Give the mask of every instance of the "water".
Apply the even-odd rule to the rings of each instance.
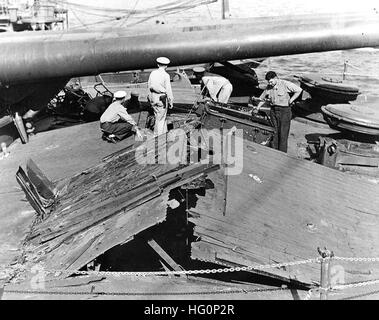
[[[167,0],[163,1],[157,0],[132,0],[127,2],[123,0],[81,0],[74,2],[85,6],[68,5],[70,28],[85,28],[90,29],[108,27],[125,27],[132,28],[138,25],[153,25],[157,23],[174,24],[201,21],[210,21],[215,22],[221,19],[221,0],[211,3],[207,0]],[[348,76],[346,81],[357,85],[363,94],[358,99],[374,99],[379,98],[379,49],[366,49],[362,50],[351,50],[273,57],[266,61],[257,71],[259,78],[263,79],[265,72],[270,69],[277,71],[280,77],[289,78],[293,75],[310,72],[319,72],[332,74],[334,78],[342,80],[342,75],[344,68],[344,61],[348,60],[349,66],[346,72],[359,74],[362,76]],[[340,0],[319,0],[315,1],[293,0],[229,0],[231,18],[247,18],[251,17],[302,14],[306,14],[354,12],[360,11],[365,12],[379,12],[379,0],[352,1]],[[124,10],[135,10],[139,14],[132,15]],[[172,8],[163,13],[157,9]],[[114,20],[117,15],[121,20]],[[175,5],[180,7],[173,9]]]

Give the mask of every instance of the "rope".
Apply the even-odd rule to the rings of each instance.
[[[206,88],[206,86],[204,86],[199,95],[197,99],[193,104],[184,121],[185,124],[188,121],[189,117],[194,109],[194,108],[201,98],[201,97],[203,93]]]
[[[153,13],[141,19],[136,22],[127,26],[133,26],[156,17],[167,14],[167,15],[174,14],[184,11],[193,9],[200,6],[206,5],[210,3],[216,2],[218,0],[197,0],[193,1],[187,0],[180,3],[176,1],[171,3],[150,8],[141,10],[118,9],[109,9],[108,12],[114,12],[118,15],[108,19],[106,19],[83,25],[85,27],[107,23],[116,21],[126,19],[128,20],[131,15],[137,16],[138,15],[141,17],[147,10]],[[80,27],[71,27],[72,30],[79,28]]]
[[[129,19],[133,12],[135,12],[135,10],[139,2],[139,0],[136,0],[134,4],[134,6],[132,10],[129,15],[125,18],[124,19],[120,25],[118,26],[121,27],[129,20]]]

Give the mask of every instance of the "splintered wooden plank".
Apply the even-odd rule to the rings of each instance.
[[[71,240],[62,244],[57,249],[45,254],[44,261],[46,269],[76,270],[111,248],[117,245],[126,243],[133,239],[134,235],[152,226],[164,221],[166,216],[166,194],[132,210],[115,216],[94,227],[74,236]]]
[[[207,173],[218,169],[219,165],[195,164],[184,165],[178,164],[140,164],[134,152],[125,149],[125,153],[117,154],[95,166],[90,168],[66,181],[66,185],[61,186],[52,211],[48,216],[39,223],[34,224],[24,246],[24,256],[27,261],[39,262],[48,270],[65,270],[74,271],[80,268],[114,246],[130,241],[137,234],[165,220],[168,197],[168,193],[171,189],[187,183]],[[166,147],[162,140],[157,142],[155,150],[160,150]]]
[[[32,159],[28,159],[27,166],[27,172],[28,176],[36,188],[38,192],[43,198],[48,199],[53,199],[56,191],[54,185],[37,166]]]
[[[208,178],[214,183],[214,189],[207,190],[204,197],[199,196],[196,206],[191,209],[192,216],[189,220],[195,224],[194,233],[200,240],[192,244],[192,258],[223,262],[233,266],[237,260],[242,265],[266,264],[290,262],[319,257],[317,247],[326,248],[333,251],[336,256],[353,257],[379,257],[379,231],[379,186],[366,180],[303,160],[293,158],[285,154],[244,140],[244,168],[241,174],[228,177],[227,207],[225,216],[222,215],[223,184],[224,178],[221,171],[210,174]],[[293,279],[309,284],[320,281],[320,264],[311,264],[264,270],[272,276]],[[350,282],[379,278],[379,263],[348,263],[339,261],[335,263],[345,268],[345,281]]]

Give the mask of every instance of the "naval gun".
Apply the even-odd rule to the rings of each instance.
[[[255,18],[226,21],[220,21],[216,23],[188,24],[172,26],[160,25],[153,28],[113,29],[98,31],[53,31],[33,33],[0,34],[0,71],[0,117],[15,112],[22,114],[29,109],[36,110],[44,107],[66,84],[73,77],[96,75],[101,73],[154,68],[156,64],[155,59],[159,56],[166,56],[170,58],[172,66],[177,66],[202,63],[305,53],[379,46],[379,18],[377,14],[348,13],[339,15],[335,14],[307,15]]]

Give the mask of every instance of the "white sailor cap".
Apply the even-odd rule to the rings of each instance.
[[[156,60],[157,63],[164,65],[168,65],[170,62],[170,60],[168,58],[164,57],[158,57]]]
[[[205,72],[205,68],[203,67],[194,67],[193,70],[194,73],[201,73]]]
[[[117,99],[122,99],[126,97],[126,92],[124,91],[118,91],[114,93],[114,98]]]

